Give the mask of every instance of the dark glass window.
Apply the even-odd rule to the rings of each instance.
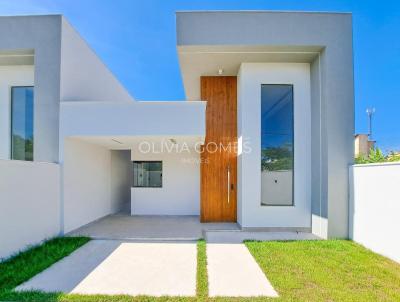
[[[282,206],[293,205],[293,174],[294,152],[294,126],[293,85],[286,85],[266,84],[261,86],[261,204]]]
[[[11,90],[11,159],[20,160],[33,161],[33,145],[34,141],[33,132],[33,118],[34,104],[33,87],[12,87]]]
[[[134,175],[133,180],[133,187],[162,187],[162,161],[133,161],[133,171]]]

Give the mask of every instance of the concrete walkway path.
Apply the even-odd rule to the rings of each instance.
[[[263,296],[274,297],[278,297],[278,295],[244,244],[231,244],[207,243],[207,261],[209,288],[209,296],[214,297],[218,296],[241,297]]]
[[[17,290],[41,290],[47,292],[58,292],[88,294],[107,294],[111,295],[118,294],[158,296],[166,295],[175,296],[196,296],[196,272],[197,252],[196,243],[173,243],[169,242],[159,243],[149,243],[127,242],[111,240],[92,240],[69,256],[56,263],[49,268],[18,287]]]

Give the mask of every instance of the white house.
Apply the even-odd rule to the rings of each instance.
[[[323,238],[348,236],[348,166],[353,160],[354,107],[353,92],[352,31],[352,14],[338,13],[269,12],[264,11],[244,12],[205,11],[201,12],[176,12],[177,50],[186,99],[182,101],[143,102],[133,99],[62,15],[0,17],[0,207],[0,239],[9,246],[0,256],[4,256],[24,246],[9,237],[9,232],[27,234],[21,237],[24,244],[34,243],[46,237],[69,232],[104,216],[122,211],[131,215],[197,215],[202,222],[237,222],[242,229],[297,230],[313,233]]]

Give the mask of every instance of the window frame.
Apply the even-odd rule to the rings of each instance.
[[[9,104],[10,112],[9,110],[10,121],[9,125],[10,127],[9,132],[10,130],[10,147],[9,145],[10,151],[10,160],[21,160],[19,159],[14,159],[13,156],[14,145],[13,140],[13,125],[14,121],[13,116],[13,111],[14,101],[13,103],[14,89],[17,88],[32,88],[33,94],[32,104],[33,108],[32,115],[32,160],[29,160],[25,159],[21,161],[34,161],[34,122],[35,116],[34,112],[35,108],[35,104],[34,100],[35,98],[34,85],[11,85],[9,89],[10,89],[9,96]]]
[[[135,160],[133,161],[132,162],[132,171],[133,175],[132,179],[133,183],[132,184],[132,188],[154,188],[156,189],[163,188],[163,161],[161,160]],[[135,185],[135,163],[160,163],[161,165],[161,185],[159,186],[141,186]]]
[[[284,205],[276,204],[263,204],[262,201],[262,194],[261,196],[262,188],[261,178],[260,181],[261,186],[260,195],[260,203],[261,207],[296,207],[295,198],[295,143],[295,87],[294,83],[262,83],[260,88],[260,112],[262,107],[262,86],[287,86],[291,87],[292,91],[292,113],[293,111],[292,118],[292,134],[293,132],[292,143],[293,154],[292,165],[292,203],[290,204],[282,204]],[[261,132],[260,141],[260,146],[261,144],[260,152],[262,152],[262,139],[263,135],[262,128],[262,119],[261,117],[260,126],[260,134]],[[260,171],[262,171],[262,165],[260,159]],[[262,116],[262,111],[261,114]]]

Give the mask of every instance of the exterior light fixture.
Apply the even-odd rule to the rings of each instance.
[[[123,144],[123,143],[115,139],[111,139],[112,141],[118,143],[119,144]]]

